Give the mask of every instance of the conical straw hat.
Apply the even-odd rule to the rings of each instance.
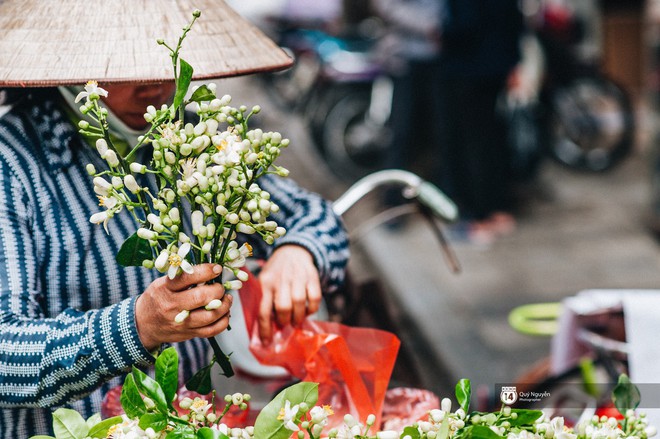
[[[96,80],[100,83],[137,82],[159,82],[173,79],[173,70],[168,49],[157,44],[157,39],[162,39],[171,47],[175,47],[184,27],[191,21],[193,10],[198,9],[202,12],[183,42],[180,56],[194,68],[194,79],[220,78],[281,69],[291,66],[292,60],[257,28],[241,17],[221,0],[0,0],[0,87],[74,85]]]

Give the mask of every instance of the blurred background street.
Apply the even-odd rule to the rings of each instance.
[[[533,181],[525,186],[517,216],[517,227],[513,233],[490,242],[471,241],[456,227],[445,229],[463,268],[459,275],[450,272],[430,228],[418,217],[412,216],[399,227],[380,226],[368,232],[353,244],[352,268],[359,281],[374,279],[384,286],[391,310],[398,320],[401,339],[423,381],[423,386],[441,395],[452,394],[450,386],[459,378],[470,378],[475,386],[512,382],[550,352],[550,339],[519,334],[508,325],[507,318],[513,307],[530,303],[557,302],[582,290],[598,288],[633,289],[660,289],[660,247],[650,227],[653,223],[654,133],[657,115],[654,110],[655,84],[646,82],[652,45],[645,38],[642,29],[647,29],[649,16],[642,2],[606,2],[610,7],[598,18],[609,39],[604,42],[605,66],[626,88],[633,100],[636,129],[633,151],[618,165],[605,172],[576,171],[549,159],[542,161]],[[299,184],[335,200],[352,181],[332,171],[327,160],[314,145],[314,138],[300,112],[276,105],[259,78],[247,77],[220,81],[218,90],[233,95],[235,104],[262,105],[262,128],[279,131],[291,139],[291,145],[283,155],[282,162]],[[345,217],[349,230],[382,210],[377,196],[362,201]]]

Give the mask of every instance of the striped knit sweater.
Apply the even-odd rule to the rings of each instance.
[[[98,170],[105,166],[94,151],[83,142],[54,102],[46,101],[18,106],[0,119],[0,438],[21,438],[51,432],[52,410],[60,406],[72,407],[87,417],[99,411],[104,393],[123,381],[123,374],[133,365],[149,367],[154,359],[140,343],[134,320],[135,299],[159,273],[137,267],[120,267],[114,258],[123,240],[136,229],[130,215],[118,214],[109,223],[109,235],[100,227],[89,222],[89,216],[99,210],[90,177],[85,173],[85,166],[92,162]],[[330,292],[342,282],[348,253],[346,236],[340,222],[323,199],[300,188],[290,181],[268,176],[258,182],[282,209],[273,219],[288,229],[287,235],[276,242],[275,247],[292,242],[306,247],[314,256],[325,291]],[[181,360],[182,380],[208,361],[207,342],[197,339],[177,345]],[[257,257],[267,257],[272,248],[256,240],[252,243]]]

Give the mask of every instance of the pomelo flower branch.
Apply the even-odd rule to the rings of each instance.
[[[120,401],[125,414],[103,420],[97,414],[86,421],[77,411],[61,408],[54,412],[55,439],[114,438],[185,439],[288,439],[292,437],[315,439],[327,438],[346,439],[649,439],[657,434],[655,426],[650,426],[644,414],[634,412],[640,401],[639,389],[623,374],[611,395],[621,418],[594,416],[571,428],[566,426],[562,417],[549,418],[539,410],[516,409],[505,405],[493,412],[479,412],[470,410],[471,389],[470,380],[460,380],[455,388],[456,409],[449,398],[444,398],[438,408],[430,410],[424,419],[413,421],[400,430],[382,430],[375,423],[376,416],[370,414],[364,421],[346,414],[338,427],[330,427],[329,419],[334,415],[332,408],[319,402],[318,384],[307,382],[298,383],[283,390],[260,411],[253,426],[231,426],[222,421],[230,410],[247,410],[250,403],[250,395],[237,393],[218,399],[214,391],[209,400],[204,397],[177,397],[178,357],[174,348],[168,348],[157,358],[155,380],[135,368],[125,379]],[[34,439],[49,439],[42,436]]]
[[[248,243],[238,244],[237,234],[256,234],[270,245],[286,231],[268,217],[280,208],[270,200],[270,194],[259,187],[258,179],[266,173],[288,174],[287,170],[273,164],[290,141],[277,132],[266,132],[248,127],[251,118],[260,112],[260,106],[232,108],[230,95],[217,97],[215,84],[200,85],[186,100],[194,70],[179,54],[184,38],[201,12],[196,10],[174,49],[160,39],[158,43],[169,50],[173,66],[176,89],[172,104],[147,108],[143,118],[151,126],[125,156],[120,154],[111,137],[108,122],[108,110],[102,106],[100,99],[109,93],[92,80],[76,98],[76,102],[85,99],[79,110],[92,121],[82,120],[79,125],[82,134],[96,139],[96,149],[108,165],[108,170],[97,171],[91,163],[86,170],[93,176],[94,188],[103,209],[91,216],[89,221],[106,226],[114,215],[126,211],[133,215],[139,227],[124,243],[117,256],[117,261],[124,266],[139,265],[157,270],[172,278],[182,272],[191,272],[194,264],[209,262],[222,265],[235,279],[225,279],[223,285],[227,290],[238,289],[247,278],[247,273],[241,270],[252,250]],[[234,375],[231,365],[214,338],[209,338],[216,358],[226,376]],[[212,363],[197,375],[191,385],[201,392],[210,391],[209,370]],[[142,155],[138,153],[148,144],[153,152],[149,164],[137,162]],[[186,319],[190,310],[181,310],[175,320],[178,324]],[[195,106],[195,114],[191,117],[185,110],[187,106]],[[212,301],[206,309],[218,308],[220,301]]]

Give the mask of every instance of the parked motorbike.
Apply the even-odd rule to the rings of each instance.
[[[545,10],[541,24],[533,28],[523,41],[523,60],[504,98],[503,113],[509,120],[509,138],[513,153],[513,170],[522,180],[533,178],[543,157],[548,155],[560,163],[574,169],[596,172],[612,169],[630,153],[634,142],[635,122],[631,103],[626,91],[605,75],[600,68],[597,60],[585,60],[577,56],[574,50],[577,42],[580,38],[579,22],[565,14],[558,18],[558,12]]]
[[[389,131],[387,123],[391,106],[392,84],[378,63],[373,60],[372,51],[375,39],[359,31],[343,35],[335,35],[319,26],[308,26],[279,19],[273,28],[277,29],[277,41],[296,61],[293,67],[287,71],[262,75],[267,90],[274,102],[284,109],[296,111],[302,115],[317,149],[337,176],[348,182],[352,182],[365,175],[383,167],[384,152],[388,145]],[[368,23],[363,23],[363,27],[368,27]]]

